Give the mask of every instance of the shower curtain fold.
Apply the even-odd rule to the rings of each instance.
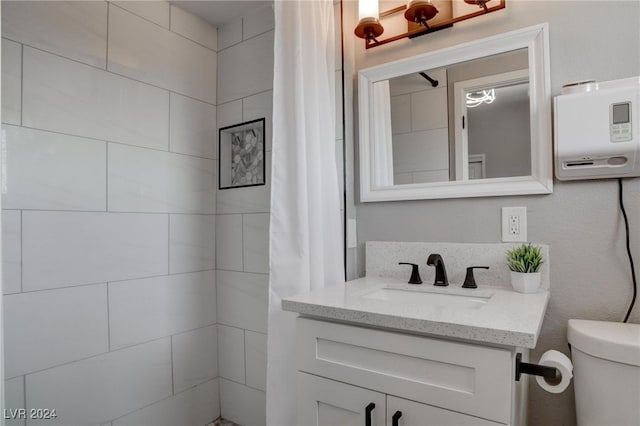
[[[271,212],[269,253],[270,259],[269,307],[266,413],[268,426],[296,426],[295,314],[281,310],[281,301],[285,297],[344,282],[342,234],[340,216],[340,199],[335,150],[335,80],[333,2],[329,0],[289,0],[275,2],[274,83]]]

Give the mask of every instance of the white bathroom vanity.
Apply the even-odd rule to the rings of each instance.
[[[424,426],[429,425],[526,425],[527,375],[515,380],[516,357],[519,352],[527,362],[529,353],[536,345],[549,298],[548,288],[534,294],[519,294],[505,286],[480,285],[479,289],[462,289],[454,279],[448,287],[434,287],[428,277],[421,285],[406,284],[406,279],[369,276],[337,286],[282,300],[283,310],[297,312],[298,423],[306,425]],[[394,259],[391,253],[387,258],[391,265]]]

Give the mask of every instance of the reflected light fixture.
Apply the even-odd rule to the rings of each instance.
[[[464,3],[479,6],[477,11],[463,10],[463,14],[455,16],[454,2],[463,0],[439,0],[438,5],[443,10],[442,15],[431,0],[410,0],[405,4],[383,12],[379,12],[379,0],[358,0],[358,10],[359,20],[354,32],[356,36],[365,40],[365,45],[367,49],[405,38],[412,38],[447,28],[452,27],[454,23],[469,19],[502,9],[506,7],[506,0],[464,0]],[[385,31],[380,19],[400,13],[404,13],[405,18],[408,22],[408,32],[389,37],[383,40],[377,40]],[[489,8],[486,3],[492,3]],[[432,20],[431,24],[427,23]]]
[[[474,108],[484,103],[489,104],[493,103],[496,99],[495,90],[493,89],[483,90],[466,94],[466,106],[470,108]]]

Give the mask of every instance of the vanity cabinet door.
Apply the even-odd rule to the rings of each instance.
[[[385,395],[380,393],[307,374],[298,371],[297,375],[298,397],[298,426],[385,426]],[[373,408],[370,404],[374,404]]]
[[[387,417],[386,426],[393,426],[483,426],[487,425],[496,426],[504,426],[503,424],[494,422],[476,417],[463,414],[429,405],[423,404],[388,395],[387,398]]]

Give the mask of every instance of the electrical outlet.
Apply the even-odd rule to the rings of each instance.
[[[527,228],[526,207],[502,207],[502,242],[527,242]]]

